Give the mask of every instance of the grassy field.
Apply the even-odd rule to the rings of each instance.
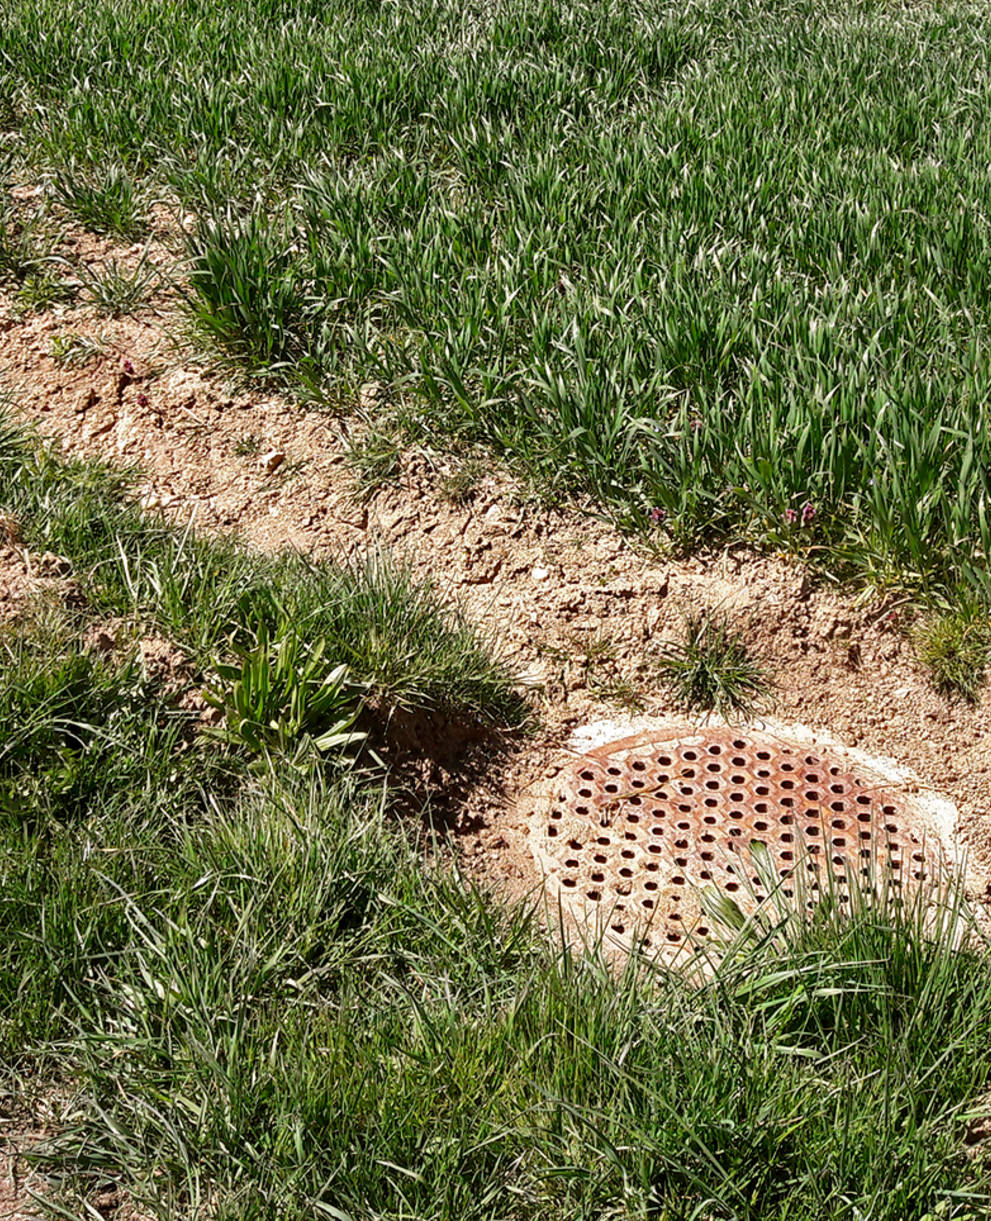
[[[58,1132],[32,1156],[49,1181],[51,1216],[86,1219],[113,1188],[158,1218],[492,1221],[643,1219],[970,1218],[987,1216],[989,1168],[980,1144],[967,1156],[991,1076],[989,952],[951,885],[898,908],[821,906],[811,924],[789,910],[710,951],[710,975],[674,972],[635,957],[620,971],[597,951],[560,949],[541,929],[537,904],[511,908],[425,856],[382,771],[324,738],[350,729],[357,703],[372,734],[396,706],[512,725],[522,714],[510,680],[469,631],[387,563],[357,573],[252,557],[231,546],[176,534],[131,507],[119,477],[99,467],[64,463],[10,427],[0,443],[0,494],[31,547],[55,546],[71,565],[76,596],[42,595],[0,633],[0,714],[7,729],[0,754],[0,1081],[16,1097],[57,1096]],[[152,629],[170,635],[186,669],[156,677],[130,644]],[[221,741],[183,697],[207,683],[228,715]],[[943,930],[923,934],[924,900],[944,905]],[[286,648],[291,628],[319,616],[302,653]],[[113,622],[117,649],[94,650],[92,628]],[[273,583],[292,612],[287,625],[270,599]],[[346,663],[347,688],[326,682]],[[263,736],[276,711],[284,731]]]
[[[199,222],[189,241],[188,315],[201,339],[246,372],[278,378],[307,396],[338,405],[366,378],[386,382],[403,425],[449,443],[463,437],[487,442],[532,473],[551,496],[586,492],[629,524],[684,545],[726,536],[810,553],[851,577],[955,605],[987,601],[991,448],[983,416],[991,379],[988,346],[989,69],[985,6],[844,0],[830,8],[789,0],[731,4],[549,0],[426,6],[341,0],[124,1],[9,0],[0,16],[0,85],[11,173],[48,170],[56,197],[90,228],[140,235],[150,199],[166,199]]]
[[[49,1183],[52,1216],[89,1219],[110,1185],[163,1221],[331,1218],[337,1221],[973,1221],[991,1216],[991,1155],[979,1141],[991,1080],[989,952],[952,885],[937,894],[947,925],[925,936],[917,908],[829,907],[723,945],[703,977],[632,958],[624,969],[546,937],[537,905],[508,908],[432,858],[363,737],[380,745],[396,712],[506,730],[526,724],[527,710],[494,648],[386,555],[352,568],[251,554],[234,543],[177,532],[134,506],[127,478],[99,465],[65,461],[14,425],[0,425],[0,503],[29,549],[65,557],[77,598],[43,595],[0,631],[0,1079],[14,1097],[56,1097],[57,1136],[34,1154]],[[663,546],[690,548],[728,539],[799,553],[844,578],[952,613],[926,630],[921,647],[952,688],[975,687],[988,653],[991,439],[988,434],[991,110],[988,9],[975,3],[782,2],[511,0],[456,5],[357,0],[6,0],[0,8],[0,180],[47,184],[36,225],[5,189],[0,204],[0,288],[39,308],[62,292],[45,239],[58,221],[142,242],[158,204],[172,210],[186,333],[238,375],[280,385],[314,410],[351,410],[360,384],[378,380],[380,444],[350,458],[366,488],[397,460],[395,433],[493,449],[553,499],[583,498]],[[665,662],[686,703],[747,702],[765,683],[728,625],[698,623]],[[146,290],[145,272],[120,269],[82,287],[103,313],[127,312]],[[150,632],[170,643],[178,666],[169,678],[148,670],[136,646]],[[118,644],[102,653],[91,641],[110,622]],[[206,723],[201,691],[224,720]]]

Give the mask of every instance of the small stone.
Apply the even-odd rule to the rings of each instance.
[[[550,569],[538,566],[532,569],[531,575],[534,581],[544,581],[550,574]]]
[[[268,473],[272,473],[280,467],[285,461],[285,454],[277,449],[273,449],[261,456],[258,461],[259,467]]]

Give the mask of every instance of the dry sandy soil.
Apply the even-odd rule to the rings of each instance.
[[[0,294],[0,366],[16,393],[16,409],[68,452],[138,466],[144,503],[205,531],[236,531],[252,546],[265,549],[291,547],[315,556],[349,556],[382,544],[403,557],[498,641],[507,659],[531,683],[542,731],[485,766],[485,759],[430,764],[437,800],[474,871],[517,895],[540,885],[515,799],[536,781],[574,727],[630,704],[649,714],[672,717],[676,710],[653,676],[652,651],[676,630],[687,608],[718,605],[731,612],[776,678],[769,715],[826,732],[847,745],[894,758],[955,801],[975,864],[991,865],[991,696],[972,706],[948,701],[927,686],[896,608],[862,605],[816,582],[792,559],[757,556],[740,547],[679,562],[650,555],[607,524],[575,511],[537,505],[504,474],[489,472],[477,482],[470,504],[454,504],[442,492],[457,462],[416,448],[403,454],[400,474],[365,503],[355,500],[352,474],[344,460],[350,433],[362,424],[299,408],[273,394],[240,392],[175,346],[170,304],[164,295],[138,316],[110,321],[79,305],[31,314]],[[16,523],[4,534],[0,568],[0,614],[38,581],[63,579],[17,550]],[[100,340],[102,353],[77,368],[53,360],[53,341],[74,334]],[[78,260],[139,257],[82,234],[74,240]],[[366,415],[376,411],[375,393],[364,394]],[[165,247],[152,246],[152,256],[167,264]]]

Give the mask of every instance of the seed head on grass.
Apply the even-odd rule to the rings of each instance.
[[[682,639],[666,643],[662,648],[659,660],[660,675],[686,710],[694,712],[714,712],[719,715],[735,714],[745,716],[752,712],[768,692],[771,680],[764,667],[751,655],[740,631],[733,626],[725,615],[709,609],[686,615],[682,631]]]

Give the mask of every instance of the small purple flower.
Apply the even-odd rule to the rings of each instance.
[[[139,407],[144,408],[148,406],[149,402],[148,396],[143,392],[138,394],[137,399],[137,403]]]
[[[654,525],[659,524],[665,520],[666,516],[666,512],[663,507],[655,506],[649,510],[649,519]]]
[[[122,367],[124,372],[127,376],[132,377],[135,375],[135,368],[131,360],[125,357],[122,362]]]
[[[782,515],[783,521],[788,525],[793,525],[797,520],[797,514],[795,510],[791,508],[786,509]]]
[[[810,502],[806,502],[803,506],[801,511],[802,525],[807,526],[811,524],[814,520],[816,515],[816,511],[814,507]]]

